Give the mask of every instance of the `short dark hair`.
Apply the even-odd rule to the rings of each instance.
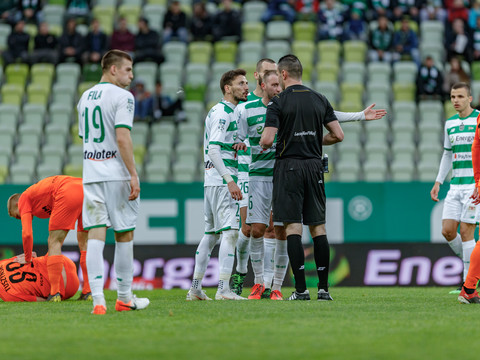
[[[117,65],[118,67],[121,63],[123,58],[124,59],[133,62],[132,57],[126,52],[119,50],[114,49],[107,52],[103,57],[101,61],[101,64],[103,73],[109,72],[108,71],[112,65]]]
[[[267,78],[273,75],[278,75],[277,71],[273,70],[266,70],[264,74],[262,78],[261,76],[260,83],[260,84],[265,82]]]
[[[464,82],[458,82],[453,85],[451,89],[452,90],[462,89],[463,88],[467,90],[467,93],[469,97],[471,94],[471,89],[470,85]]]
[[[273,59],[267,58],[263,58],[259,60],[256,65],[256,72],[260,72],[261,69],[264,62],[271,63],[271,64],[275,64],[275,61]]]
[[[297,80],[301,80],[303,71],[303,69],[302,65],[300,61],[296,56],[292,54],[290,54],[283,56],[278,62],[278,71],[280,72],[284,70],[288,72],[290,76],[291,77]]]
[[[232,70],[228,71],[222,75],[220,82],[220,87],[222,91],[222,92],[225,96],[225,85],[231,85],[234,79],[239,76],[246,76],[246,71],[243,69],[234,69],[236,70]]]

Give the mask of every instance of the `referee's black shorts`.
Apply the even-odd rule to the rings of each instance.
[[[302,223],[306,225],[318,225],[325,224],[325,215],[326,201],[322,162],[320,159],[311,159],[305,160],[286,158],[287,159],[276,160],[274,169],[273,184],[273,222],[296,223]]]

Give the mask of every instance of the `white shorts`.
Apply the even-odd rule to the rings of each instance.
[[[239,208],[247,207],[248,205],[249,182],[248,178],[246,179],[239,179],[238,181],[238,185],[242,193],[242,200],[238,201]]]
[[[475,224],[479,221],[480,217],[479,211],[480,207],[472,204],[472,199],[469,198],[473,194],[473,189],[450,189],[447,194],[444,203],[442,219],[452,219],[457,221],[471,224]]]
[[[270,221],[270,217],[272,206],[272,199],[273,183],[266,181],[253,181],[251,180],[249,184],[249,206],[247,214],[246,224],[261,223],[265,224],[268,228]]]
[[[231,229],[238,230],[239,226],[240,216],[237,210],[237,205],[235,200],[233,200],[227,186],[208,186],[204,188],[204,206],[205,228],[205,234],[219,233]]]
[[[123,232],[130,231],[135,229],[139,209],[140,197],[132,201],[128,200],[131,190],[130,185],[130,181],[107,181],[105,182],[88,183],[83,185],[84,194],[83,207],[83,225],[85,230],[98,227],[108,227],[112,226],[115,232]]]

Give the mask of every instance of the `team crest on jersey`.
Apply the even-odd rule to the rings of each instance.
[[[134,103],[132,99],[128,99],[127,102],[127,109],[131,114],[134,110]]]
[[[226,121],[225,119],[221,119],[219,120],[219,124],[218,128],[222,131],[225,129]]]
[[[258,135],[259,133],[259,135],[263,133],[263,127],[264,126],[260,125],[258,127],[257,125],[256,131]]]

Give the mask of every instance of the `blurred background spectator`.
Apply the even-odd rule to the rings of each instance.
[[[66,18],[72,17],[77,19],[77,22],[89,23],[90,19],[91,9],[91,0],[68,0],[66,8]]]
[[[415,61],[419,66],[420,62],[420,56],[418,46],[418,39],[417,35],[410,27],[409,17],[404,17],[401,21],[400,29],[394,33],[393,43],[394,51],[394,60],[398,61],[401,60],[411,60]]]
[[[170,5],[168,10],[164,17],[163,28],[163,42],[165,43],[169,41],[174,37],[183,42],[188,42],[187,19],[185,12],[181,9],[180,2],[176,0],[174,0]]]
[[[222,0],[222,9],[214,16],[213,21],[212,30],[214,41],[217,41],[226,37],[228,37],[232,40],[236,41],[240,40],[241,32],[241,17],[240,13],[232,8],[232,0]]]
[[[268,8],[262,16],[262,21],[266,23],[276,16],[280,16],[291,23],[295,21],[296,16],[295,7],[295,0],[272,0],[268,2]]]
[[[393,25],[389,21],[387,17],[382,14],[378,19],[377,26],[374,26],[370,33],[370,44],[369,57],[371,61],[381,61],[392,62],[392,53],[391,53],[393,42]]]
[[[19,61],[26,63],[28,63],[29,57],[28,53],[28,49],[30,37],[24,30],[25,26],[25,22],[23,20],[19,20],[15,25],[13,30],[8,37],[7,43],[9,48],[3,52],[3,56],[4,64],[7,65],[14,62]]]
[[[201,41],[210,40],[212,35],[212,18],[206,9],[206,6],[204,2],[197,2],[193,4],[193,12],[192,17],[190,23],[190,31],[193,41]]]
[[[131,90],[134,96],[135,102],[134,121],[144,121],[148,120],[148,117],[151,113],[153,99],[151,93],[145,89],[145,85],[144,81],[140,78],[134,80],[134,83]]]
[[[461,65],[460,60],[456,57],[452,57],[449,62],[444,76],[443,87],[443,91],[445,94],[449,94],[452,86],[456,83],[461,82],[469,83],[470,79],[469,75],[465,72]]]
[[[73,17],[67,20],[66,25],[64,31],[62,35],[59,39],[59,62],[72,61],[76,62],[81,64],[81,56],[83,52],[84,40],[83,36],[76,30],[76,21]]]
[[[185,120],[185,114],[183,110],[183,104],[182,97],[180,97],[175,100],[170,97],[162,92],[162,85],[161,81],[156,82],[155,94],[153,100],[152,115],[155,122],[160,121],[162,117],[167,117],[176,116],[176,121],[181,121]]]
[[[426,57],[422,65],[420,66],[417,77],[417,94],[419,100],[442,100],[443,96],[443,79],[440,70],[436,67],[434,63],[434,59],[430,56],[426,56]]]
[[[342,40],[343,36],[343,28],[345,21],[345,9],[341,3],[339,3],[335,0],[325,0],[325,2],[320,4],[320,8],[318,17],[319,23],[319,39],[322,40],[331,39]]]
[[[320,0],[295,0],[296,19],[303,21],[316,21],[319,8]]]
[[[160,42],[159,34],[154,30],[150,29],[148,21],[146,18],[140,18],[138,22],[138,32],[135,38],[135,61],[139,62],[144,61],[153,61],[158,64],[164,61],[164,58],[159,48]]]
[[[85,39],[85,46],[84,51],[82,55],[82,60],[84,64],[89,63],[100,63],[101,59],[107,50],[108,48],[108,40],[107,36],[100,28],[100,24],[97,19],[93,19],[91,23],[91,28]]]
[[[13,23],[15,20],[16,11],[17,7],[16,2],[15,0],[4,0],[0,1],[0,21],[9,23]]]
[[[357,8],[352,8],[349,19],[344,29],[344,33],[343,40],[356,40],[367,41],[367,25],[363,18],[363,11]]]
[[[42,11],[43,4],[42,0],[17,0],[17,6],[18,10],[16,20],[23,19],[26,23],[39,24],[43,20],[43,16]]]
[[[32,64],[39,62],[43,62],[56,64],[58,59],[58,49],[57,51],[58,40],[56,36],[50,33],[48,25],[45,21],[39,24],[38,34],[34,37],[34,48],[33,52],[30,57]]]
[[[135,49],[135,37],[128,28],[127,24],[127,20],[124,18],[120,18],[118,21],[118,26],[113,32],[112,37],[111,35],[110,49],[118,49],[130,53],[132,56]]]
[[[467,61],[471,61],[471,51],[472,44],[471,40],[470,35],[464,21],[464,20],[457,18],[452,22],[451,27],[447,26],[446,39],[445,43],[447,50],[447,56],[449,60],[453,56],[457,56]]]

